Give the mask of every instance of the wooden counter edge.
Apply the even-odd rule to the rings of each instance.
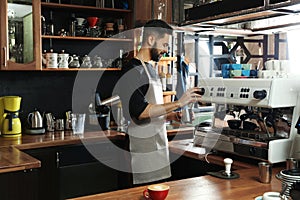
[[[186,147],[181,144],[179,144],[179,141],[170,141],[169,144],[169,148],[170,152],[188,157],[195,159],[222,166],[224,165],[223,159],[225,159],[223,157],[211,154],[212,153],[204,154],[197,153],[197,151],[192,151],[200,149],[200,147],[194,147],[193,144],[190,144],[189,148],[184,148]],[[232,165],[232,169],[236,170],[237,169],[247,169],[252,168],[257,166],[235,160]],[[188,140],[183,140],[181,141],[185,141],[188,143],[192,143],[192,139],[186,139]]]

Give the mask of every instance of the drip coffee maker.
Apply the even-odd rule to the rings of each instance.
[[[21,134],[21,122],[19,118],[19,113],[21,101],[21,97],[17,96],[4,96],[0,98],[0,112],[1,116],[0,120],[1,126],[1,135],[5,137],[9,137],[20,136]]]

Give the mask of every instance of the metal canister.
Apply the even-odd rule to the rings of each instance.
[[[289,170],[290,170],[298,168],[298,160],[294,158],[287,158],[286,161],[286,169]]]
[[[65,129],[66,130],[72,130],[72,112],[71,111],[67,111],[66,114]]]
[[[62,119],[56,119],[55,126],[55,130],[58,131],[63,131],[64,129],[64,120]]]

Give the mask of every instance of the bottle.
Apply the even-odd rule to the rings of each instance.
[[[44,16],[41,16],[41,34],[44,35],[46,34],[47,30],[47,28],[45,18]]]
[[[46,55],[47,51],[45,50],[43,50],[42,55],[42,66],[45,67],[46,67]]]
[[[53,11],[50,11],[50,18],[47,25],[47,35],[54,35],[54,30],[53,15]]]
[[[118,68],[122,68],[123,66],[123,49],[120,49],[119,52],[119,57],[114,61],[115,63],[114,62],[114,67]]]
[[[159,74],[160,80],[161,78],[162,87],[163,91],[166,91],[166,74],[164,73],[163,66],[160,67],[162,67],[160,73]]]
[[[166,76],[166,87],[167,91],[172,91],[173,89],[173,83],[171,71],[171,66],[172,65],[168,64],[168,70]]]
[[[71,16],[69,26],[69,30],[70,36],[76,36],[76,29],[77,21],[74,13],[72,13]]]

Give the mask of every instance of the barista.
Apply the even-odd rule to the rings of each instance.
[[[170,169],[168,145],[167,134],[165,124],[165,120],[176,120],[180,121],[181,114],[173,111],[191,103],[198,102],[202,96],[195,92],[200,92],[198,88],[193,88],[185,92],[178,101],[167,103],[163,102],[162,86],[158,75],[150,61],[158,62],[162,55],[167,52],[168,48],[169,38],[172,33],[172,29],[166,22],[159,20],[151,20],[144,25],[142,46],[136,57],[129,61],[122,69],[122,75],[119,81],[120,86],[120,95],[123,106],[124,115],[130,122],[127,133],[129,137],[129,148],[131,156],[131,165],[133,184],[141,184],[165,179],[171,177]]]

